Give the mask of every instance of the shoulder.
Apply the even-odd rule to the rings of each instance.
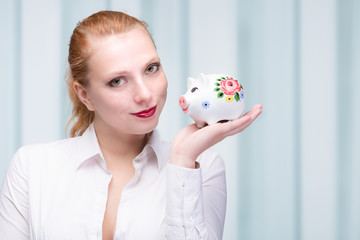
[[[79,138],[77,137],[75,138],[71,138],[49,142],[26,145],[20,148],[15,154],[11,162],[17,162],[24,167],[39,167],[39,164],[46,162],[61,162],[65,163],[67,159],[69,161],[76,150],[79,144]],[[62,161],[55,161],[60,159]]]
[[[63,154],[71,150],[75,149],[77,144],[79,140],[79,137],[74,137],[76,138],[71,138],[60,140],[49,142],[26,145],[20,148],[17,152],[18,155],[22,157],[34,156],[39,156],[48,154],[55,155],[58,153],[62,153]]]
[[[13,184],[22,182],[39,177],[46,172],[53,173],[59,171],[59,166],[63,165],[67,162],[62,160],[67,159],[66,154],[68,154],[67,148],[69,149],[76,143],[77,139],[66,139],[64,140],[38,144],[33,144],[24,146],[18,149],[11,160],[7,171],[7,175],[8,181],[13,181]],[[60,159],[61,161],[56,161]]]

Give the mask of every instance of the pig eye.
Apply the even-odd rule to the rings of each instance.
[[[197,90],[199,89],[196,87],[192,88],[191,91],[192,93],[196,91]]]

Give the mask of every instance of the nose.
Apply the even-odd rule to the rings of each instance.
[[[186,100],[184,96],[181,96],[179,99],[179,103],[180,107],[184,108],[185,106],[186,108],[187,104]]]
[[[134,98],[135,102],[146,102],[151,100],[152,96],[151,86],[148,85],[144,82],[146,81],[136,81],[134,91]]]

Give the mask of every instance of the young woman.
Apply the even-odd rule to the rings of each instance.
[[[153,41],[144,23],[135,18],[120,12],[104,11],[92,15],[80,22],[74,30],[69,45],[69,95],[73,103],[71,138],[56,142],[27,146],[19,149],[12,160],[0,194],[0,235],[2,239],[196,239],[222,239],[226,205],[226,189],[224,167],[220,157],[207,149],[226,137],[241,132],[252,123],[261,112],[262,105],[255,105],[249,112],[239,119],[198,129],[195,124],[188,126],[179,132],[171,145],[162,141],[156,128],[166,98],[167,80]]]

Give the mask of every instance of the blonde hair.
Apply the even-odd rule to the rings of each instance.
[[[100,11],[90,16],[78,23],[72,34],[69,45],[69,53],[68,58],[69,68],[67,76],[68,93],[73,106],[72,110],[72,114],[66,126],[66,130],[73,121],[74,123],[71,128],[70,133],[70,137],[81,136],[94,120],[94,112],[88,110],[86,106],[81,102],[76,93],[73,86],[74,81],[85,87],[89,84],[87,79],[88,69],[87,63],[90,56],[91,40],[93,38],[105,37],[109,35],[125,33],[137,27],[139,27],[147,32],[152,40],[151,35],[148,30],[145,22],[141,21],[136,18],[122,12],[112,11]]]

